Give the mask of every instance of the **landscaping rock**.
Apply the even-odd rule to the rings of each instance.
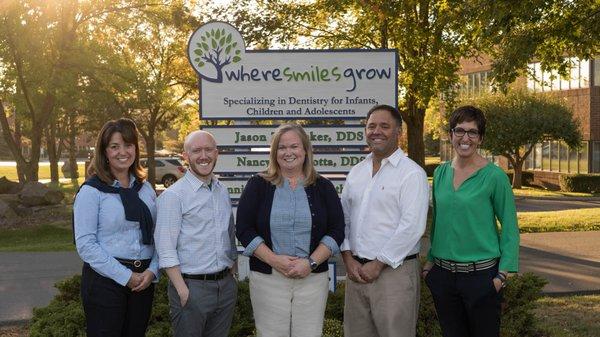
[[[6,178],[6,176],[2,176],[4,177],[0,177],[0,194],[15,194],[19,192],[21,190],[22,186],[20,183],[12,181]]]
[[[17,222],[18,222],[20,218],[15,212],[9,203],[2,200],[0,200],[0,227],[2,226],[13,225]]]
[[[61,202],[64,198],[64,194],[60,191],[53,190],[49,188],[45,185],[41,183],[37,182],[29,182],[24,184],[23,189],[19,192],[19,196],[21,203],[27,206],[53,205]]]

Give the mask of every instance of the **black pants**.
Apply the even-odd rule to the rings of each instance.
[[[83,267],[82,273],[81,292],[87,327],[86,331],[88,337],[129,337],[144,336],[150,316],[154,294],[154,283],[141,292],[132,292],[127,286],[122,286],[111,279],[102,276],[96,272],[86,263]]]
[[[432,294],[435,306],[442,331],[444,337],[495,337],[499,336],[502,293],[497,293],[492,280],[497,274],[497,266],[490,269],[468,273],[452,273],[435,265],[427,275],[425,281]]]

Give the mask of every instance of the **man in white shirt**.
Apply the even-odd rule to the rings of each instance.
[[[342,194],[342,203],[346,222],[345,239],[341,247],[342,254],[347,273],[344,316],[344,333],[346,337],[377,336],[381,337],[396,336],[407,337],[416,335],[420,290],[420,266],[418,256],[420,248],[420,239],[425,230],[429,198],[429,188],[425,172],[421,167],[406,156],[398,146],[398,140],[401,133],[401,116],[396,108],[386,105],[377,105],[367,113],[366,137],[371,153],[351,170],[347,177]]]
[[[231,205],[228,191],[212,173],[218,156],[217,146],[214,138],[210,133],[203,131],[194,131],[187,136],[184,143],[184,159],[189,163],[189,169],[184,176],[161,194],[157,201],[158,214],[155,235],[155,244],[159,257],[159,266],[165,270],[170,280],[168,290],[171,320],[174,336],[195,336],[224,337],[228,335],[232,320],[237,294],[237,284],[231,272],[237,258]]]

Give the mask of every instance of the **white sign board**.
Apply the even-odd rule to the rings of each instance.
[[[270,143],[272,134],[276,131],[277,126],[252,126],[244,125],[242,126],[203,126],[202,129],[213,134],[219,147],[268,147]],[[360,125],[330,125],[326,126],[305,126],[304,128],[313,146],[357,147],[366,147],[366,141],[364,133],[364,126]]]
[[[226,187],[229,193],[232,200],[236,201],[240,198],[243,191],[245,187],[248,177],[219,177],[219,181]],[[328,178],[333,184],[339,196],[343,189],[345,178]]]
[[[293,119],[314,118],[341,119],[364,118],[371,107],[378,104],[397,105],[397,51],[388,49],[316,50],[280,50],[246,51],[241,34],[232,26],[223,22],[211,22],[200,27],[191,36],[188,45],[189,61],[200,77],[200,110],[202,119]]]
[[[265,152],[231,152],[229,153],[220,153],[217,162],[214,172],[220,174],[229,173],[227,174],[244,173],[257,173],[265,170],[269,162],[269,153]],[[316,171],[320,173],[348,173],[352,167],[364,159],[368,153],[355,151],[354,152],[334,153],[314,153],[313,158]]]

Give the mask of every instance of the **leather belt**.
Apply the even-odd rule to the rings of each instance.
[[[190,274],[182,273],[182,277],[184,278],[198,280],[205,280],[214,281],[222,279],[231,271],[227,268],[219,272],[211,274]]]
[[[137,272],[146,270],[149,266],[151,262],[151,259],[137,260],[132,260],[119,258],[115,258],[118,262],[125,266],[129,269]]]
[[[496,258],[484,260],[473,262],[458,262],[454,261],[435,258],[434,263],[441,268],[449,271],[455,273],[466,273],[489,269],[496,266],[497,262]]]
[[[355,255],[352,255],[353,258],[357,261],[362,264],[365,264],[369,262],[373,261],[373,260],[362,258],[359,257]],[[418,254],[413,254],[405,257],[404,261],[406,261],[417,258],[418,256]]]

